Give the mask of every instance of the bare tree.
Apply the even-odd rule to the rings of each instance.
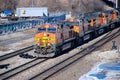
[[[31,6],[36,7],[42,7],[40,6],[44,7],[48,7],[48,10],[51,11],[55,11],[53,12],[58,11],[71,11],[73,13],[83,13],[90,12],[99,11],[104,9],[104,4],[103,6],[102,0],[1,0],[2,3],[0,3],[0,10],[6,9],[15,10],[16,7],[33,7]]]
[[[15,10],[18,3],[18,0],[2,0],[1,2],[3,3],[0,3],[0,10],[8,9],[14,11]]]

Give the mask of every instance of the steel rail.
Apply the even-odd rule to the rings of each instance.
[[[9,58],[13,57],[22,53],[27,52],[31,50],[33,50],[33,45],[31,46],[29,46],[19,50],[17,50],[13,52],[0,56],[0,61],[2,61]]]
[[[15,76],[16,75],[21,73],[31,68],[44,62],[48,60],[49,59],[45,59],[41,60],[37,58],[33,60],[24,64],[14,68],[10,70],[0,74],[0,78],[1,80],[5,80]]]

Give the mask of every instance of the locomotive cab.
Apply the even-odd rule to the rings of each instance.
[[[84,34],[83,31],[82,22],[79,21],[81,20],[75,19],[67,19],[69,20],[64,20],[62,23],[62,31],[63,39],[62,37],[63,41],[63,45],[62,50],[69,49],[67,48],[72,48],[76,47],[76,46],[81,44],[83,42],[78,38]]]
[[[56,34],[59,33],[60,35],[59,29],[57,25],[49,24],[44,24],[46,25],[42,25],[38,27],[38,31],[36,35],[35,34],[35,39],[36,45],[34,47],[35,50],[33,51],[38,54],[39,58],[40,56],[44,57],[45,56],[46,58],[46,55],[51,56],[49,55],[53,56],[55,53],[56,47],[55,49],[57,39],[56,41]]]
[[[81,27],[82,25],[79,20],[75,19],[76,20],[72,19],[69,19],[71,20],[66,20],[62,23],[63,25],[63,34],[65,37],[65,39],[75,37],[80,35],[80,31],[83,29],[80,29],[80,25]],[[68,37],[66,37],[67,32],[68,32]],[[66,34],[64,34],[65,32]]]

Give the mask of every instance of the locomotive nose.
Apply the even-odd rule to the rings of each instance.
[[[43,32],[43,33],[36,34],[35,38],[36,44],[35,49],[34,47],[34,52],[40,55],[44,55],[45,57],[45,55],[54,53],[56,48],[55,47],[56,40],[55,35],[55,34],[47,32]]]
[[[41,41],[43,44],[42,48],[43,47],[45,47],[49,45],[50,41],[50,39],[49,34],[44,33],[43,37],[42,37]]]

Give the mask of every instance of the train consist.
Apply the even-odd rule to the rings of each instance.
[[[115,10],[108,10],[106,11],[93,13],[85,14],[84,15],[82,18],[78,19],[71,19],[65,20],[60,22],[60,24],[46,24],[38,26],[38,31],[35,36],[35,40],[36,44],[34,47],[34,52],[38,54],[38,57],[53,57],[59,54],[61,54],[61,52],[69,48],[74,48],[80,45],[85,42],[90,41],[90,40],[99,36],[105,33],[118,27],[119,27],[120,23],[119,16],[119,11]]]

